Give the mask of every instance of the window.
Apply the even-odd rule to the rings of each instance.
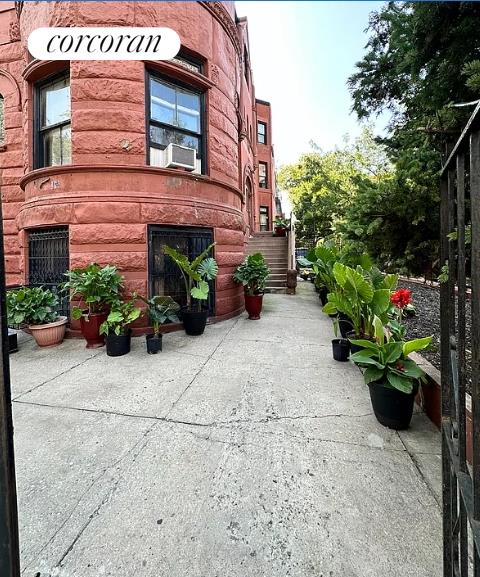
[[[264,206],[260,206],[260,230],[263,231],[268,231],[269,229],[269,222],[268,207]]]
[[[4,108],[4,100],[3,96],[0,95],[0,147],[4,146],[6,144],[5,135],[5,129]]]
[[[267,167],[267,163],[263,162],[259,162],[259,187],[262,188],[268,188]]]
[[[257,125],[257,137],[258,143],[265,144],[267,144],[266,132],[267,132],[266,128],[267,128],[266,124],[262,122],[258,122]]]
[[[164,253],[163,246],[168,245],[187,255],[190,260],[194,259],[204,251],[213,241],[213,230],[206,228],[184,227],[173,227],[157,225],[148,225],[149,295],[169,295],[182,306],[186,305],[187,300],[184,282],[182,277],[179,273],[177,265]],[[215,315],[215,281],[210,281],[210,291],[207,303],[210,317]]]
[[[68,73],[37,87],[37,100],[36,131],[37,135],[35,155],[35,168],[71,164],[71,122],[70,99],[70,79]]]
[[[244,48],[244,59],[243,57],[244,63],[244,71],[245,79],[247,83],[248,86],[249,82],[249,61],[248,54],[246,46]]]
[[[69,295],[60,290],[65,279],[65,273],[69,268],[69,234],[68,227],[57,227],[48,229],[33,229],[28,232],[28,286],[36,287],[40,286],[51,290],[58,295],[60,303],[58,312],[62,315],[69,316]]]
[[[197,160],[197,172],[202,172],[204,163],[203,155],[202,120],[202,94],[150,75],[150,119],[149,136],[150,164],[156,166],[165,166],[163,151],[171,143],[195,149]]]

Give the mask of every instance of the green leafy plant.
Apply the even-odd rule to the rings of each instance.
[[[415,386],[425,379],[425,372],[408,356],[413,352],[427,348],[432,340],[432,336],[408,341],[396,341],[391,337],[387,340],[380,334],[376,342],[365,340],[355,340],[351,342],[364,348],[360,351],[353,354],[350,358],[354,363],[364,368],[364,379],[366,384],[378,382],[385,386],[393,388],[407,394],[411,394]]]
[[[181,306],[173,300],[171,296],[154,296],[149,299],[140,296],[139,298],[147,304],[149,317],[152,324],[155,336],[159,336],[161,325],[167,322],[177,323],[180,322],[177,314]]]
[[[100,334],[106,335],[111,334],[120,335],[125,334],[128,326],[141,316],[141,309],[135,306],[135,301],[138,295],[134,294],[128,301],[117,301],[113,303],[107,319],[100,326]]]
[[[215,242],[206,248],[200,255],[190,262],[187,256],[182,254],[174,248],[167,246],[163,247],[164,253],[170,257],[179,268],[182,274],[185,284],[187,300],[187,308],[192,310],[192,299],[196,300],[199,312],[202,307],[202,303],[208,299],[209,293],[209,281],[216,279],[218,272],[218,266],[214,258],[207,256],[215,244]]]
[[[328,314],[336,314],[340,312],[348,316],[351,321],[356,335],[368,338],[376,338],[376,334],[380,332],[378,328],[388,321],[387,313],[390,308],[390,299],[391,289],[386,287],[392,286],[395,281],[393,277],[384,277],[384,283],[381,288],[375,288],[370,278],[365,275],[361,265],[354,269],[339,262],[334,263],[333,272],[336,283],[335,291],[328,294],[328,301],[322,309]]]
[[[53,294],[50,290],[39,287],[21,287],[23,288],[8,291],[6,297],[8,323],[11,325],[39,325],[51,323],[58,319],[57,308],[59,303],[57,296]]]
[[[244,286],[246,294],[250,296],[258,295],[264,293],[267,279],[270,272],[264,257],[261,253],[255,253],[255,254],[247,256],[242,263],[237,268],[233,276],[235,282]]]
[[[274,218],[274,228],[276,228],[289,229],[290,227],[291,221],[292,220],[279,217]]]
[[[102,267],[95,263],[91,263],[89,266],[82,268],[77,268],[65,273],[68,279],[63,285],[63,289],[70,292],[70,301],[79,298],[86,304],[88,310],[88,314],[93,314],[101,312],[119,300],[120,296],[120,292],[123,287],[123,278],[118,272],[115,266],[109,265]],[[84,314],[84,309],[75,306],[72,310],[72,318],[78,319]]]

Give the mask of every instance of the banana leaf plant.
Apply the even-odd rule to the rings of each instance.
[[[335,314],[342,313],[348,316],[352,323],[356,336],[368,339],[375,338],[376,326],[385,325],[388,320],[388,312],[391,306],[390,301],[390,294],[398,279],[395,275],[385,275],[381,282],[376,278],[375,285],[369,272],[358,265],[355,269],[337,261],[333,266],[333,275],[336,283],[333,292],[329,293],[327,297],[328,301],[322,309],[328,314]]]
[[[316,282],[316,286],[324,285],[327,288],[328,292],[333,292],[336,283],[333,271],[334,263],[339,260],[339,254],[337,249],[334,245],[322,244],[309,251],[305,257],[312,263],[312,267],[315,275]]]
[[[203,302],[207,301],[209,294],[209,281],[216,279],[218,272],[218,265],[214,258],[207,256],[216,243],[211,243],[201,254],[191,261],[184,255],[172,247],[164,246],[162,251],[173,260],[180,270],[185,283],[187,306],[187,310],[193,310],[192,304],[192,300],[197,301],[197,310],[201,311]]]

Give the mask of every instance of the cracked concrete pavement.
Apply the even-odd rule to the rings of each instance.
[[[109,359],[103,350],[86,351],[83,341],[69,340],[54,349],[38,349],[28,336],[21,336],[20,349],[11,359],[23,577],[386,577],[436,577],[441,574],[440,434],[422,413],[415,413],[410,431],[398,433],[381,427],[373,417],[368,392],[357,369],[351,364],[332,361],[330,341],[333,335],[331,321],[322,313],[310,284],[300,284],[298,296],[266,295],[262,320],[249,322],[245,316],[208,327],[203,337],[188,337],[181,333],[165,335],[163,354],[147,356],[143,338],[134,339],[131,355]]]

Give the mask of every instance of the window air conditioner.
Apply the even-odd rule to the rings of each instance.
[[[195,149],[170,143],[165,150],[166,160],[166,168],[184,168],[190,171],[196,170],[196,151]]]

